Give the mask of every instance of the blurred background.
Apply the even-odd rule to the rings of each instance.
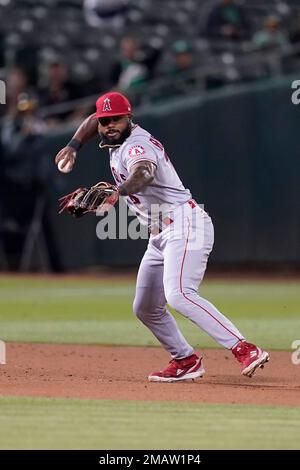
[[[163,142],[184,184],[191,189],[194,197],[212,216],[216,231],[216,241],[210,264],[212,270],[264,270],[270,272],[293,272],[300,267],[299,143],[300,109],[291,100],[293,80],[300,79],[300,1],[293,0],[0,0],[0,79],[5,80],[7,91],[6,105],[0,105],[0,268],[4,271],[41,272],[94,271],[101,267],[125,269],[137,266],[146,246],[146,240],[99,240],[96,236],[97,217],[87,217],[79,221],[58,213],[58,197],[80,186],[90,185],[100,180],[111,180],[107,153],[99,150],[96,139],[81,150],[74,171],[67,175],[59,174],[54,164],[54,156],[68,141],[83,118],[94,111],[95,98],[109,89],[119,90],[128,95],[134,106],[134,119]]]

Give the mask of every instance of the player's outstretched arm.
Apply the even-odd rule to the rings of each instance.
[[[84,120],[78,128],[70,141],[67,146],[60,150],[54,159],[57,166],[60,161],[64,161],[61,165],[62,170],[67,164],[70,171],[73,167],[75,163],[77,152],[83,145],[98,134],[97,127],[98,129],[98,122],[95,118],[95,112]]]
[[[148,185],[152,182],[154,178],[155,166],[152,162],[148,161],[143,161],[135,163],[131,167],[129,176],[127,179],[119,188],[119,194],[123,196],[136,193]]]

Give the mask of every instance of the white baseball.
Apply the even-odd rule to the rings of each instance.
[[[63,162],[64,164],[64,160],[60,160],[57,166],[59,171],[60,171],[64,173],[68,173],[72,170],[72,166],[70,162],[69,161],[63,169],[62,166]]]

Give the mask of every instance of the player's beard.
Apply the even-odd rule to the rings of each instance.
[[[102,140],[101,142],[101,146],[113,146],[122,145],[125,140],[130,136],[131,132],[132,125],[129,121],[128,124],[125,129],[121,132],[118,138],[110,138],[101,133],[100,134]]]

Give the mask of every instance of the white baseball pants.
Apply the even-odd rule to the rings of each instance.
[[[137,278],[136,293],[133,306],[134,313],[152,332],[166,350],[170,353],[173,358],[180,359],[193,354],[193,348],[185,339],[179,329],[175,320],[166,307],[167,304],[186,317],[207,333],[217,342],[226,348],[230,349],[239,341],[245,338],[229,319],[224,316],[215,306],[205,299],[199,296],[198,289],[205,272],[208,258],[213,246],[214,236],[214,231],[211,219],[205,211],[195,204],[186,203],[176,209],[171,218],[175,221],[157,235],[150,237],[147,249],[141,262]]]

